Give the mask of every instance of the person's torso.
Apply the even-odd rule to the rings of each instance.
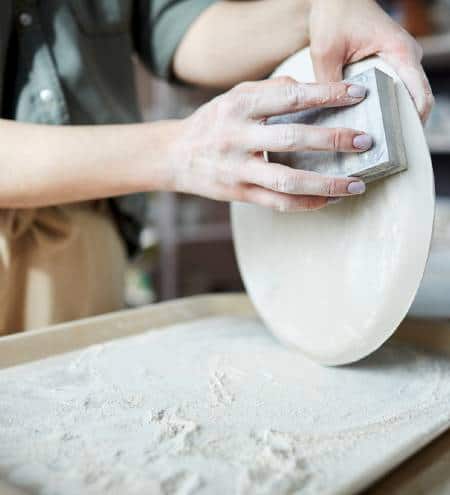
[[[0,69],[2,73],[2,86],[0,90],[2,117],[28,122],[51,124],[93,124],[134,122],[141,119],[136,99],[132,57],[133,49],[131,26],[133,0],[3,0],[0,5]]]

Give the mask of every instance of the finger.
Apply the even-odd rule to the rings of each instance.
[[[326,206],[329,204],[329,198],[309,196],[303,196],[283,194],[253,185],[245,185],[241,191],[239,200],[270,208],[280,212],[284,212],[289,213],[303,211],[317,210]]]
[[[434,97],[428,80],[422,68],[418,69],[404,66],[400,66],[396,69],[399,76],[405,84],[415,104],[421,119],[424,123],[428,118],[434,103]]]
[[[300,83],[289,77],[282,77],[267,81],[254,83],[254,89],[248,93],[249,116],[256,119],[296,112],[313,108],[319,108],[340,107],[354,105],[360,102],[365,98],[367,91],[363,86],[345,83],[317,84]]]
[[[317,81],[323,83],[337,81],[341,81],[343,78],[343,67],[345,55],[343,51],[336,44],[329,47],[326,47],[324,43],[323,46],[311,46],[311,54],[315,76]]]
[[[390,54],[382,54],[379,55],[390,64],[394,69],[407,88],[416,106],[418,112],[421,118],[422,122],[426,122],[434,104],[434,99],[431,87],[429,83],[428,79],[420,62],[416,61],[412,62],[410,59],[407,63],[397,57]]]
[[[275,152],[298,151],[329,151],[352,152],[364,152],[371,148],[373,144],[373,139],[368,135],[362,132],[351,129],[341,128],[328,128],[312,126],[301,124],[275,124],[273,125],[256,125],[252,126],[247,137],[247,142],[250,147],[250,151],[266,151]]]
[[[247,183],[257,185],[264,188],[281,193],[291,195],[301,195],[331,197],[339,197],[365,193],[366,188],[364,182],[356,178],[347,178],[324,176],[314,172],[294,169],[277,163],[268,163],[262,160],[253,160],[244,167],[240,174],[240,181]]]

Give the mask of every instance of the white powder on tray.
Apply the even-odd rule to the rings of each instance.
[[[356,365],[338,368],[320,367],[274,340],[259,321],[253,319],[222,317],[195,321],[90,348],[0,372],[0,476],[37,494],[114,494],[141,495],[240,494],[350,493],[362,487],[373,469],[385,462],[390,465],[397,455],[433,432],[444,429],[450,422],[450,358],[428,353],[397,344],[388,344],[371,357]]]

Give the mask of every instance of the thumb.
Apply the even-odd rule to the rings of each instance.
[[[344,58],[334,46],[331,50],[325,50],[320,47],[316,47],[311,46],[311,52],[312,60],[316,79],[318,83],[338,82],[343,79],[343,60]]]

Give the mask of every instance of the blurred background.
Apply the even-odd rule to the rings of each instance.
[[[141,252],[130,261],[126,284],[126,303],[132,307],[163,300],[203,293],[222,292],[240,290],[242,286],[233,251],[227,204],[186,195],[167,193],[153,193],[148,195],[146,211],[146,226],[141,236]],[[427,137],[432,154],[438,197],[450,197],[450,0],[381,0],[381,5],[412,34],[417,37],[424,50],[424,64],[436,97],[436,105],[426,128]],[[181,118],[190,114],[201,104],[213,97],[215,93],[171,86],[153,78],[136,62],[138,91],[145,119],[150,121],[168,118]],[[450,230],[450,222],[445,222],[444,230]]]

